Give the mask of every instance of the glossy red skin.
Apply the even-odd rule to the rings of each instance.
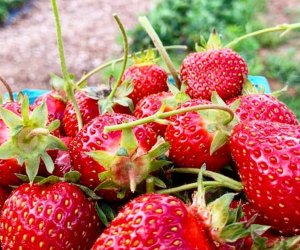
[[[296,116],[284,103],[280,101],[276,98],[270,95],[266,94],[249,94],[251,95],[246,95],[231,99],[227,103],[230,105],[239,98],[240,103],[238,107],[235,111],[241,122],[242,121],[261,120],[265,120],[270,121],[296,125],[299,124]]]
[[[217,91],[217,92],[223,100],[227,100],[241,94],[242,88],[245,81],[244,79],[248,74],[248,70],[246,62],[242,57],[232,50],[227,48],[213,50],[200,52],[195,52],[188,55],[183,61],[180,70],[180,74],[182,82],[186,82],[187,86],[186,93],[193,98],[201,98],[209,100],[211,99],[211,95],[213,91]]]
[[[241,123],[235,126],[230,139],[230,146],[233,158],[237,165],[247,198],[252,203],[254,208],[263,216],[268,225],[277,230],[285,234],[299,234],[300,228],[300,144],[300,126],[264,121],[253,121],[246,123]]]
[[[102,150],[114,155],[119,150],[121,141],[121,131],[115,131],[104,134],[103,130],[105,126],[119,124],[128,121],[132,121],[136,119],[135,117],[129,115],[113,113],[115,114],[105,114],[99,116],[84,126],[84,127],[71,142],[69,150],[73,169],[79,171],[81,174],[81,183],[93,189],[95,189],[100,183],[98,174],[106,171],[104,167],[85,153],[97,150]],[[139,143],[139,150],[145,153],[149,151],[156,142],[156,134],[147,126],[142,125],[134,128],[134,133]],[[100,194],[107,199],[116,199],[116,190],[101,190]]]
[[[150,116],[156,113],[160,109],[163,100],[174,97],[174,95],[170,92],[160,92],[162,93],[153,94],[148,96],[144,98],[138,102],[133,113],[133,115],[139,119],[142,118]],[[159,135],[163,137],[164,137],[165,132],[167,125],[156,123],[149,123],[148,125]],[[166,112],[169,111],[174,110],[176,107],[167,106],[164,111]]]
[[[60,134],[64,135],[65,132],[64,131],[62,124],[64,113],[66,106],[66,102],[61,98],[56,97],[54,96],[59,94],[55,91],[53,90],[41,96],[36,99],[33,105],[35,107],[41,104],[44,99],[45,101],[47,106],[48,112],[48,121],[49,123],[57,119],[61,122],[60,126],[59,131]]]
[[[122,78],[122,83],[126,80],[131,80],[134,88],[132,93],[130,93],[128,97],[132,99],[134,106],[143,98],[146,96],[168,90],[167,82],[168,76],[167,72],[159,66],[154,64],[134,64],[125,70],[124,74]]]
[[[199,168],[205,163],[208,170],[217,171],[226,165],[231,160],[229,146],[227,143],[217,150],[214,154],[210,155],[210,148],[214,134],[208,131],[206,125],[206,121],[195,111],[170,117],[171,122],[167,127],[164,139],[170,143],[169,157],[172,160],[176,167]],[[187,107],[205,104],[209,104],[208,100],[194,99],[183,104],[182,107]]]
[[[89,97],[82,92],[78,92],[74,95],[77,101],[82,118],[83,125],[87,124],[91,120],[99,115],[99,112],[98,101]],[[78,132],[78,124],[76,114],[72,103],[68,101],[68,103],[65,110],[63,120],[63,124],[66,135],[70,137],[75,137],[75,136]]]
[[[65,174],[71,170],[71,162],[70,158],[69,151],[58,150],[56,160],[55,158],[54,164],[54,168],[53,175],[61,177],[64,177]],[[61,139],[65,144],[68,147],[73,138],[69,137],[62,137]]]
[[[77,186],[64,182],[51,185],[24,184],[15,189],[5,203],[3,207],[3,213],[0,219],[1,225],[0,234],[2,238],[2,250],[17,250],[21,246],[31,249],[90,249],[98,235],[102,232],[103,227],[98,218],[93,202],[88,199]]]
[[[21,174],[25,174],[25,167],[18,164],[17,160],[13,158],[9,159],[0,159],[0,185],[5,186],[16,185],[20,183],[21,181],[20,179],[16,177],[15,173]],[[3,121],[4,120],[0,119],[0,145],[1,145],[8,140],[9,140],[10,136],[10,131]],[[8,103],[4,103],[1,107],[5,109],[9,110],[20,116],[21,116],[21,107],[19,103],[15,102],[6,102]]]
[[[10,192],[8,188],[3,188],[5,187],[0,186],[0,211],[1,211],[4,204],[4,203],[8,197]]]
[[[124,250],[139,249],[148,250],[157,249],[180,250],[212,250],[216,248],[212,240],[203,223],[195,217],[191,210],[179,199],[169,195],[153,194],[146,194],[136,198],[127,204],[119,213],[107,229],[103,232],[94,245],[92,250],[113,250],[120,249]]]

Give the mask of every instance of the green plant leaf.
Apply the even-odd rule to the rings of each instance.
[[[37,127],[45,127],[48,120],[48,112],[47,107],[45,102],[44,101],[32,111],[30,118],[32,123]]]
[[[103,210],[102,210],[98,204],[99,203],[95,203],[95,207],[99,218],[103,224],[107,227],[108,227],[110,223],[109,222],[106,215]]]
[[[17,151],[13,145],[11,141],[7,141],[3,143],[0,147],[0,159],[8,159],[13,158],[17,155]]]
[[[12,131],[17,128],[20,128],[20,125],[21,127],[23,123],[21,117],[20,117],[11,111],[0,107],[0,116],[1,118],[10,130]]]
[[[39,185],[50,184],[54,184],[60,182],[60,178],[56,176],[52,175],[50,176],[49,176],[45,178],[44,178],[38,182]]]
[[[122,129],[121,146],[122,147],[126,149],[130,157],[134,152],[135,154],[137,147],[138,149],[138,142],[135,136],[132,128],[124,128],[126,129]]]
[[[57,119],[53,121],[48,125],[48,129],[51,133],[52,132],[57,129],[59,128],[60,124],[60,120]]]
[[[65,172],[64,179],[65,181],[73,183],[77,183],[80,179],[81,177],[81,173],[78,171],[70,171],[66,173]]]
[[[235,223],[225,226],[221,232],[220,237],[227,242],[234,242],[249,235],[250,235],[250,231],[245,228],[245,223],[243,222],[238,222],[236,223]]]
[[[164,142],[160,144],[155,146],[149,151],[147,155],[148,155],[150,159],[154,159],[158,157],[163,155],[164,154],[169,150],[170,146],[169,142]]]
[[[48,172],[48,173],[52,174],[54,170],[54,163],[52,159],[49,155],[48,153],[43,153],[45,154],[42,154],[41,158],[43,161],[45,165]]]
[[[217,130],[213,138],[210,148],[210,155],[214,154],[214,153],[229,141],[229,136],[225,131],[221,130]]]
[[[29,100],[27,95],[25,95],[23,99],[22,105],[21,108],[23,110],[21,110],[23,121],[28,122],[29,118]]]

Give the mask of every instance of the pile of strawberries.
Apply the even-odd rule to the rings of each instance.
[[[108,249],[190,250],[221,249],[300,249],[300,125],[294,113],[284,104],[271,94],[266,94],[256,89],[248,80],[248,69],[246,61],[229,47],[222,47],[218,34],[214,30],[206,43],[184,59],[178,72],[172,72],[175,85],[166,70],[155,62],[153,49],[139,57],[133,56],[133,63],[128,67],[126,53],[119,79],[110,79],[110,87],[89,88],[75,82],[66,69],[59,31],[58,36],[61,55],[63,79],[55,77],[56,85],[47,93],[30,104],[27,96],[20,94],[16,100],[10,94],[10,99],[2,103],[0,109],[0,237],[2,250],[21,249],[25,250],[46,249]],[[60,30],[56,1],[52,0],[58,28]],[[0,78],[10,91],[5,79]]]

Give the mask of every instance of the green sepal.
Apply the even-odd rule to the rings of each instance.
[[[48,144],[47,149],[50,150],[58,149],[66,151],[68,148],[62,140],[57,137],[54,136],[50,134],[47,136],[48,142]]]
[[[29,179],[29,182],[32,183],[37,175],[39,167],[40,162],[40,158],[38,157],[30,157],[32,158],[25,159],[25,163],[26,173]]]
[[[17,151],[13,145],[11,141],[7,141],[3,143],[0,147],[0,159],[8,159],[13,158],[17,155]]]
[[[249,235],[250,234],[249,230],[246,230],[245,227],[245,223],[243,222],[237,222],[228,225],[223,228],[221,232],[220,237],[227,242],[234,242]]]
[[[49,176],[45,178],[44,178],[38,182],[39,185],[52,184],[54,184],[60,182],[61,180],[59,177],[52,175],[50,176]]]
[[[211,97],[211,102],[214,104],[218,104],[223,106],[227,106],[223,99],[222,99],[216,91],[213,91]]]
[[[129,81],[127,78],[127,80],[123,81],[121,85],[119,85],[116,91],[115,96],[116,97],[118,98],[122,97],[126,97],[133,92],[134,88],[134,86],[130,79]]]
[[[29,119],[29,100],[27,95],[25,95],[22,103],[21,110],[22,117],[24,121],[28,121]]]
[[[264,90],[261,90],[263,91],[257,89],[251,81],[247,79],[244,84],[243,87],[242,91],[242,95],[258,94],[263,93],[264,93]]]
[[[52,132],[59,128],[60,124],[60,120],[57,119],[53,121],[48,125],[48,128],[49,132]]]
[[[217,32],[216,29],[213,29],[207,42],[206,47],[207,50],[214,50],[222,48],[222,45],[220,37]]]
[[[0,105],[4,104],[3,103],[3,97],[0,93]]]
[[[124,199],[126,194],[126,191],[124,190],[119,190],[117,193],[117,198],[120,199]]]
[[[169,142],[164,142],[162,143],[156,147],[154,145],[153,149],[150,150],[147,155],[151,158],[149,159],[154,159],[164,154],[169,150],[170,146]]]
[[[95,150],[97,151],[86,152],[87,155],[91,157],[96,161],[102,166],[106,169],[109,170],[115,158],[115,156],[110,154],[105,151],[99,150]]]
[[[54,170],[54,163],[52,159],[49,155],[48,153],[45,153],[41,155],[41,159],[42,159],[45,165],[48,172],[48,173],[52,174]]]
[[[64,89],[64,79],[52,73],[50,75],[50,84],[52,88],[56,90],[63,91]]]
[[[200,44],[196,43],[195,46],[195,51],[199,52],[206,51],[207,43],[207,42],[203,35],[200,35]]]
[[[128,107],[132,113],[134,109],[134,105],[132,99],[131,99],[127,97],[122,97],[120,98],[115,98],[114,97],[113,102],[118,104],[124,107]]]
[[[229,215],[228,219],[227,224],[231,224],[241,220],[241,219],[244,215],[243,211],[242,210],[241,201],[240,201],[237,207],[238,208],[232,209],[229,210]]]
[[[108,219],[108,220],[112,221],[116,216],[116,213],[106,202],[102,201],[100,202],[100,206]]]
[[[94,190],[95,191],[96,191],[100,189],[113,189],[117,188],[117,185],[112,181],[110,180],[106,180],[104,181],[97,186]]]
[[[0,107],[0,116],[1,118],[9,129],[13,131],[17,129],[18,131],[21,126],[22,128],[22,121],[21,117],[17,115],[11,111]]]
[[[287,84],[286,87],[285,85],[282,89],[275,91],[269,94],[272,96],[276,98],[280,97],[284,92],[287,92],[288,88]]]
[[[213,138],[210,148],[210,155],[214,154],[214,153],[229,141],[229,135],[225,131],[220,129],[221,130],[217,130]]]
[[[100,112],[100,114],[104,114],[108,112],[113,112],[112,105],[113,107],[113,102],[111,100],[105,99],[103,100],[99,100],[98,103],[99,108]]]
[[[161,169],[165,166],[172,164],[172,162],[171,161],[163,160],[152,160],[149,167],[149,173],[157,171]]]
[[[45,102],[43,101],[42,103],[33,110],[30,116],[30,120],[33,122],[35,127],[45,127],[47,123],[48,119],[48,110]]]
[[[77,183],[80,180],[81,176],[80,172],[78,171],[70,171],[66,173],[65,172],[64,179],[67,182],[73,183]]]
[[[207,207],[210,212],[212,216],[211,218],[211,222],[212,228],[217,229],[220,233],[228,222],[229,214],[229,207],[235,195],[234,193],[227,193],[222,196],[214,201],[210,203],[209,203]]]
[[[127,150],[129,156],[133,155],[134,152],[135,154],[137,147],[138,149],[138,142],[135,136],[132,128],[124,128],[126,129],[122,129],[121,146]]]
[[[160,188],[164,188],[163,189],[167,188],[166,184],[163,182],[164,181],[154,176],[152,176],[154,183],[154,185]]]
[[[109,222],[107,217],[103,210],[102,210],[98,204],[99,203],[95,203],[96,212],[97,212],[99,218],[103,224],[107,227],[108,227],[110,223]]]
[[[241,99],[239,98],[237,99],[233,102],[230,104],[230,109],[235,112],[238,108],[241,102]]]
[[[74,185],[78,187],[89,197],[94,200],[98,200],[102,199],[101,197],[97,195],[94,191],[87,187],[86,186],[75,183],[71,183]]]
[[[109,178],[110,174],[110,171],[106,171],[102,172],[98,174],[98,179],[99,177],[100,182],[102,182]]]
[[[116,156],[129,156],[129,154],[126,148],[122,147],[120,148],[119,149],[116,154]]]

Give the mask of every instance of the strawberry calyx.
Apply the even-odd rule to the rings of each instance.
[[[208,51],[215,50],[223,48],[222,47],[221,39],[215,28],[214,28],[211,33],[207,42],[204,38],[204,37],[201,36],[200,39],[200,44],[196,43],[195,46],[195,50],[198,52]]]
[[[158,60],[158,59],[154,50],[150,48],[150,49],[147,50],[137,54],[133,54],[132,57],[133,64],[139,66],[150,65],[155,64]]]
[[[65,150],[67,149],[63,142],[58,138],[50,134],[59,127],[60,122],[56,120],[47,125],[48,119],[48,114],[45,102],[38,106],[30,113],[28,97],[25,95],[22,105],[22,118],[10,111],[0,107],[0,114],[1,118],[9,129],[10,131],[10,139],[0,146],[0,158],[5,159],[16,158],[19,164],[21,165],[25,163],[26,170],[30,183],[32,183],[37,174],[41,159],[45,164],[46,168],[49,173],[52,173],[54,169],[54,163],[47,151],[48,150],[53,150],[58,149]]]
[[[105,151],[99,150],[86,153],[102,165],[107,170],[99,174],[99,178],[101,182],[96,189],[118,188],[123,190],[129,190],[133,193],[136,191],[137,185],[143,182],[152,173],[157,171],[166,165],[170,164],[170,162],[165,160],[160,160],[159,157],[165,154],[169,148],[169,144],[162,139],[159,140],[152,148],[149,152],[145,153],[139,150],[138,142],[134,134],[130,128],[122,130],[121,146],[115,155],[110,154]]]

